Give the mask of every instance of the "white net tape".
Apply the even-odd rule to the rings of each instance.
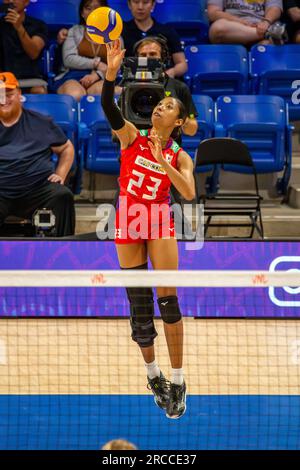
[[[279,271],[275,272],[265,271],[245,271],[239,270],[231,271],[179,270],[181,271],[165,270],[146,271],[132,270],[121,271],[117,270],[87,271],[68,270],[2,270],[0,273],[0,287],[126,287],[237,287],[300,287],[300,271]]]

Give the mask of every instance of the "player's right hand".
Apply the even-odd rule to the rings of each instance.
[[[107,56],[107,64],[108,70],[113,71],[117,73],[121,66],[126,51],[125,49],[121,49],[121,43],[120,39],[118,39],[114,41],[106,44]]]

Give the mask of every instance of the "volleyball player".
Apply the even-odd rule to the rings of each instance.
[[[192,200],[195,194],[192,159],[171,139],[184,123],[187,115],[183,105],[179,100],[169,97],[162,100],[154,109],[152,115],[152,130],[139,131],[131,122],[126,121],[114,101],[114,83],[125,53],[121,48],[120,40],[107,44],[107,70],[102,93],[102,107],[121,145],[120,195],[116,216],[116,234],[115,239],[120,268],[125,269],[148,270],[148,256],[154,269],[178,270],[178,250],[173,220],[169,205],[170,186],[171,182],[185,199]],[[153,293],[151,288],[127,288],[127,293],[130,304],[132,335],[132,339],[138,343],[144,359],[147,372],[148,384],[153,393],[156,404],[166,411],[168,418],[178,418],[184,414],[186,407],[186,385],[184,379],[182,366],[183,358],[183,324],[177,296],[176,288],[160,287],[157,291],[159,309],[162,317],[172,369],[171,382],[166,380],[155,360],[154,339],[157,335],[153,321],[154,313]],[[133,228],[137,206],[143,215],[140,232]],[[154,207],[161,216],[154,218]]]

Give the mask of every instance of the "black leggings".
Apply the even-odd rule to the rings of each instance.
[[[75,230],[75,214],[73,194],[67,187],[56,183],[47,182],[33,189],[29,194],[13,199],[0,196],[0,227],[4,222],[5,218],[10,215],[26,218],[31,218],[34,212],[38,209],[46,208],[52,210],[56,217],[56,236],[60,237],[73,235]]]

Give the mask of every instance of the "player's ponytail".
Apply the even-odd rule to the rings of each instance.
[[[177,98],[175,98],[178,105],[179,109],[178,119],[183,119],[184,122],[182,123],[184,124],[188,116],[188,114],[184,104],[183,105],[182,101]],[[177,140],[180,136],[182,132],[181,127],[183,126],[176,126],[173,130],[171,135],[172,139]]]

